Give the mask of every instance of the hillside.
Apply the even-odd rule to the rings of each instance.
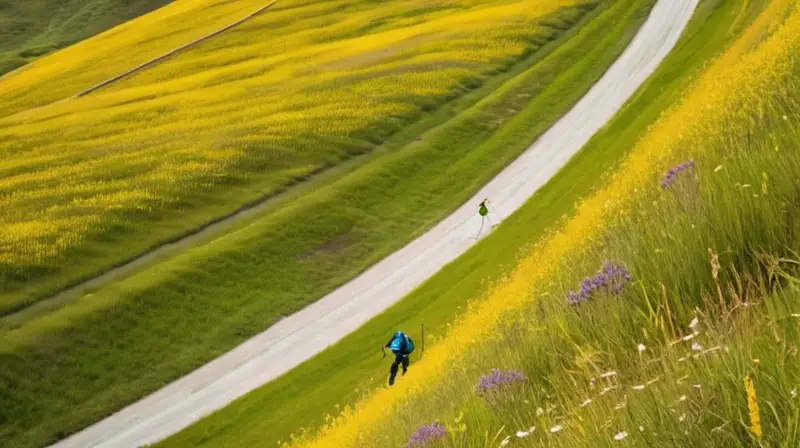
[[[603,181],[603,174],[613,170],[647,132],[663,112],[681,99],[687,89],[710,61],[732,46],[760,15],[769,2],[714,0],[701,2],[680,42],[636,95],[559,173],[555,178],[539,191],[517,212],[503,220],[501,225],[468,252],[444,268],[402,300],[339,342],[300,366],[160,444],[165,447],[201,446],[208,447],[234,447],[274,440],[288,440],[290,434],[314,431],[327,422],[326,415],[337,415],[344,407],[353,405],[360,397],[384,386],[388,364],[375,349],[375,344],[385,342],[387,329],[401,328],[421,340],[420,325],[424,324],[427,342],[442,338],[469,305],[484,298],[493,285],[503,281],[524,253],[564,219],[576,215],[575,202],[590,195]],[[604,21],[595,21],[582,30],[583,38],[572,42],[579,47],[599,33],[606,34]],[[414,352],[411,360],[413,373],[422,355]]]
[[[524,150],[587,91],[625,47],[653,2],[649,0],[589,1],[539,0],[534,9],[529,1],[455,1],[410,7],[406,2],[281,2],[246,23],[123,81],[78,99],[74,94],[145,61],[234,22],[264,6],[264,2],[178,2],[29,65],[0,82],[0,151],[4,153],[2,192],[4,244],[0,363],[4,425],[0,434],[5,445],[26,446],[48,443],[79,429],[197,367],[327,293],[434,225]],[[118,278],[63,296],[58,291],[162,245],[173,250]],[[265,206],[217,232],[189,244],[164,245],[253,203]],[[40,372],[34,379],[23,372]]]
[[[23,1],[4,0],[0,2],[0,75],[26,64],[46,54],[65,47],[99,33],[167,4],[173,0],[69,0],[65,1],[53,0],[27,0]]]
[[[355,407],[330,420],[318,434],[301,437],[291,446],[318,447],[378,446],[449,447],[520,446],[796,446],[800,440],[797,355],[800,342],[799,281],[800,232],[798,131],[800,5],[793,1],[773,1],[724,54],[714,60],[653,125],[601,188],[578,204],[575,215],[557,227],[522,256],[512,273],[463,315],[399,386],[370,393]]]

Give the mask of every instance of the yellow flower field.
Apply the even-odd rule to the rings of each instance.
[[[543,39],[537,22],[560,8],[590,3],[586,0],[457,0],[412,2],[283,1],[240,26],[120,82],[78,99],[76,93],[243,17],[266,4],[259,1],[181,0],[10,74],[0,81],[0,222],[0,280],[8,291],[41,278],[91,242],[114,238],[189,205],[224,186],[258,181],[265,197],[298,180],[364,152],[430,108],[473,87],[489,74],[508,67]],[[1,307],[13,309],[30,298],[17,298]]]

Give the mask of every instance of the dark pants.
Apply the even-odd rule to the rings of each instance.
[[[389,385],[393,385],[397,374],[399,366],[402,365],[403,369],[403,375],[405,375],[409,365],[410,360],[408,355],[405,355],[398,352],[393,352],[395,355],[395,359],[391,366],[390,370]]]

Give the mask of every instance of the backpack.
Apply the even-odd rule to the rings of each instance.
[[[404,353],[409,354],[413,352],[415,347],[413,342],[411,338],[409,336],[405,335],[404,334],[405,338],[404,337],[405,347],[403,347],[403,349]]]
[[[410,337],[405,334],[401,332],[397,332],[394,339],[390,345],[390,350],[394,352],[399,352],[403,354],[411,354],[415,348],[413,342]]]

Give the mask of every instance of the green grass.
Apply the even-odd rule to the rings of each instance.
[[[551,19],[542,49],[486,81],[466,97],[434,112],[430,119],[398,133],[382,151],[333,181],[236,226],[233,232],[80,298],[54,312],[14,321],[5,320],[0,351],[0,395],[2,399],[0,441],[7,446],[27,446],[48,443],[88,424],[211,359],[286,315],[313,301],[421,233],[461,203],[540,135],[550,124],[568,110],[618,56],[646,16],[653,0],[624,0],[592,8],[565,9]],[[297,427],[276,428],[285,433]],[[24,372],[37,371],[35,379]]]
[[[138,16],[159,8],[172,0],[139,0],[135,1],[123,0],[29,0],[19,1],[9,0],[0,2],[0,75],[10,71],[42,56],[104,31]]]
[[[493,334],[469,351],[469,358],[455,359],[420,391],[386,405],[387,414],[395,416],[361,428],[365,447],[380,439],[382,446],[400,446],[421,424],[437,421],[466,429],[431,447],[495,447],[508,435],[512,446],[620,446],[614,435],[627,433],[626,446],[797,446],[800,436],[800,370],[796,368],[800,339],[800,187],[796,173],[800,171],[798,95],[800,91],[800,59],[795,45],[786,48],[778,65],[751,64],[716,73],[716,82],[730,89],[723,93],[704,84],[678,116],[697,121],[670,121],[668,143],[646,140],[656,147],[644,151],[656,168],[645,168],[646,176],[622,170],[644,181],[630,198],[618,199],[606,194],[592,204],[599,208],[606,197],[625,204],[604,218],[601,234],[593,237],[589,246],[573,250],[536,285],[528,302],[508,299],[520,306],[504,315]],[[566,294],[610,259],[628,267],[634,280],[617,298],[599,294],[575,309],[566,304]],[[496,389],[491,400],[475,395],[477,379],[493,367],[523,371],[528,381],[515,387]],[[692,158],[696,168],[682,173],[668,190],[660,189],[661,168]],[[754,397],[760,411],[749,405],[745,377],[755,381]],[[515,432],[535,426],[534,434],[518,441]],[[553,263],[535,250],[529,262]],[[760,415],[761,434],[755,434],[752,415]],[[698,106],[708,106],[710,118],[698,117]],[[787,43],[797,31],[797,12],[792,32],[782,37]],[[657,151],[667,150],[668,158],[659,161]],[[642,163],[622,168],[642,170]],[[527,263],[527,273],[539,263]],[[550,433],[557,424],[564,430]]]
[[[762,9],[764,2],[750,2],[747,7],[738,1],[704,1],[675,50],[629,104],[550,182],[520,210],[506,220],[492,235],[433,277],[408,297],[349,336],[338,344],[280,378],[264,386],[228,407],[162,443],[163,446],[236,446],[282,439],[304,426],[313,428],[321,423],[326,413],[335,414],[337,407],[349,404],[372,387],[383,384],[388,366],[376,349],[391,331],[399,327],[417,336],[421,324],[425,325],[427,336],[440,337],[454,317],[471,300],[480,298],[491,284],[499,280],[515,263],[519,252],[539,239],[546,229],[573,212],[573,204],[597,186],[601,174],[614,167],[666,108],[673,104],[707,62],[728,46]]]

